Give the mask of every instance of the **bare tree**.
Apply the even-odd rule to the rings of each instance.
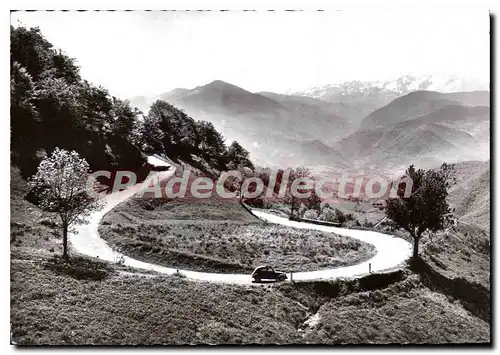
[[[63,236],[63,258],[68,261],[68,230],[72,225],[89,223],[85,220],[91,212],[99,210],[103,208],[103,201],[87,190],[88,184],[89,166],[85,159],[81,158],[76,151],[69,152],[63,149],[55,148],[51,156],[44,159],[38,167],[37,173],[33,175],[29,182],[29,188],[39,197],[39,205],[44,210],[57,213],[61,220]]]

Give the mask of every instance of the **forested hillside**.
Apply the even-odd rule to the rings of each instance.
[[[196,121],[185,113],[166,102],[162,100],[157,100],[151,106],[148,114],[143,121],[139,121],[143,150],[149,152],[162,153],[177,161],[184,162],[204,172],[215,174],[223,170],[241,167],[249,167],[253,169],[253,165],[248,158],[249,154],[238,142],[233,141],[229,147],[225,146],[223,137],[214,127],[212,123],[204,121]]]
[[[145,152],[164,154],[175,160],[180,160],[197,165],[200,169],[215,172],[234,166],[252,166],[247,153],[236,141],[226,148],[222,135],[208,122],[197,121],[164,101],[156,101],[146,116],[127,101],[113,96],[105,88],[96,86],[82,78],[75,59],[69,57],[52,45],[42,34],[38,28],[11,27],[11,154],[12,164],[18,166],[24,178],[32,175],[41,159],[56,147],[76,151],[87,160],[92,170],[117,170],[144,171],[146,164]]]

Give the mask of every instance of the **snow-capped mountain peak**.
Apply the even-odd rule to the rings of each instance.
[[[320,99],[324,99],[333,96],[341,95],[339,96],[358,94],[364,95],[380,93],[403,95],[414,91],[421,90],[436,91],[445,93],[450,92],[470,91],[479,90],[488,90],[488,85],[475,80],[468,79],[456,76],[444,75],[429,75],[417,77],[409,75],[405,75],[393,80],[381,81],[361,81],[357,80],[351,81],[346,81],[336,84],[329,84],[310,88],[303,90],[288,90],[287,94],[306,96]]]

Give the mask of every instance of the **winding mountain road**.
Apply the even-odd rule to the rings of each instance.
[[[381,271],[399,267],[411,254],[411,245],[404,240],[393,236],[372,231],[346,229],[294,221],[264,212],[254,210],[253,213],[260,218],[269,222],[305,229],[311,229],[333,233],[354,238],[375,245],[376,253],[374,257],[360,264],[332,269],[304,272],[293,270],[293,281],[299,281],[325,279],[331,280],[338,278],[355,278],[368,274],[370,263],[372,272]],[[125,265],[133,268],[150,270],[169,275],[179,272],[191,280],[239,284],[251,284],[253,280],[249,274],[231,274],[209,273],[175,269],[155,264],[144,262],[131,258],[116,251],[104,240],[100,237],[98,231],[99,223],[106,213],[110,211],[120,203],[131,197],[145,187],[142,182],[134,186],[119,192],[110,194],[105,197],[105,207],[100,211],[93,213],[88,224],[75,226],[76,231],[69,234],[69,240],[73,249],[78,253],[112,262],[122,259]],[[154,166],[172,166],[165,161],[155,156],[150,156],[147,161]],[[157,177],[161,180],[167,179],[174,173],[175,169],[157,173]]]

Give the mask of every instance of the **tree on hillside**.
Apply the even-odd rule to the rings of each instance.
[[[256,172],[258,178],[262,180],[265,187],[267,188],[268,184],[269,186],[270,178],[270,173],[271,175],[270,169],[266,168]]]
[[[303,178],[308,179],[312,178],[310,170],[304,167],[296,167],[298,168],[291,169],[287,183],[287,187],[285,197],[285,202],[290,204],[291,212],[291,216],[298,212],[298,207],[302,201],[307,207],[309,204],[308,198],[303,201],[294,195],[291,190],[292,185],[295,180]],[[302,193],[306,192],[299,188],[298,187],[297,192]]]
[[[53,45],[43,37],[39,28],[33,28],[29,29],[22,27],[15,28],[11,26],[10,46],[11,52],[11,60],[17,61],[21,66],[26,68],[31,77],[36,81],[38,80],[42,73],[52,66]]]
[[[257,176],[251,169],[242,167],[243,168],[235,169],[240,173],[240,177],[232,176],[232,175],[225,177],[224,184],[225,188],[232,192],[236,192],[239,197],[240,201],[244,201],[243,200],[245,196],[242,192],[242,188],[245,181],[250,178]],[[251,188],[254,186],[250,185],[249,188],[249,192],[253,192],[256,190]]]
[[[131,131],[129,136],[130,142],[141,149],[141,151],[145,150],[145,144],[143,135],[144,131],[144,116],[140,110],[137,114],[136,118],[134,121],[133,127]]]
[[[164,153],[163,142],[162,144],[164,134],[161,130],[159,126],[159,121],[157,117],[152,116],[149,115],[145,117],[144,122],[142,126],[142,137],[147,150],[159,153]]]
[[[227,153],[227,149],[224,143],[224,138],[215,128],[211,122],[199,121],[197,124],[197,129],[200,141],[199,147],[200,153],[209,164],[220,171],[224,170],[226,169]]]
[[[136,108],[131,106],[130,102],[127,100],[121,100],[113,96],[112,101],[112,109],[111,114],[113,118],[113,121],[111,129],[114,134],[126,139],[130,138],[132,132],[134,128],[137,117],[141,112]]]
[[[310,209],[316,210],[316,211],[320,212],[321,208],[321,204],[322,200],[316,193],[316,189],[314,187],[311,191],[311,195],[310,196],[307,200],[306,202],[306,206]]]
[[[59,78],[63,78],[68,82],[73,84],[77,84],[81,79],[78,66],[77,67],[75,59],[71,58],[67,56],[60,50],[54,54],[52,58],[54,71],[54,75]]]
[[[12,131],[18,133],[11,137],[12,146],[16,148],[29,147],[29,143],[36,135],[36,125],[39,121],[39,114],[34,102],[35,94],[35,83],[28,71],[17,62],[13,62],[11,68],[10,109]]]
[[[70,227],[77,224],[87,223],[85,218],[89,216],[92,211],[100,210],[103,206],[102,201],[91,195],[87,189],[87,182],[89,170],[89,166],[85,159],[82,159],[75,151],[69,152],[62,149],[56,148],[50,157],[45,158],[38,167],[37,173],[29,180],[29,184],[30,190],[38,196],[40,207],[44,210],[57,213],[60,217],[63,237],[63,257],[68,261],[68,232]]]
[[[113,103],[108,91],[104,88],[100,86],[98,87],[86,81],[84,81],[81,86],[80,91],[80,96],[81,114],[83,122],[87,129],[91,129],[100,132],[110,132],[114,122],[113,111]]]
[[[171,158],[179,158],[189,161],[192,154],[200,155],[200,149],[201,139],[198,124],[193,118],[188,116],[185,112],[162,100],[157,100],[151,106],[147,117],[145,121],[146,125],[146,141],[149,140],[154,144],[150,145],[157,152],[167,153]]]
[[[240,145],[237,141],[233,141],[227,150],[227,161],[228,159],[227,166],[228,170],[232,170],[244,167],[247,167],[253,170],[255,169],[253,164],[249,158],[249,152]]]
[[[34,174],[41,160],[38,152],[52,151],[56,146],[68,150],[74,150],[87,160],[93,170],[105,169],[111,166],[116,168],[139,169],[146,161],[141,152],[129,135],[131,113],[128,107],[114,100],[105,88],[96,86],[82,79],[75,59],[69,57],[60,50],[56,50],[43,36],[38,28],[11,27],[11,148],[12,162],[19,167],[23,176],[28,177]]]
[[[327,203],[322,209],[318,219],[321,220],[329,222],[334,222],[335,220],[335,211],[332,207],[331,209]]]
[[[316,210],[310,209],[308,210],[306,210],[303,215],[303,218],[307,219],[311,219],[314,220],[318,219],[318,212]]]
[[[414,242],[413,251],[413,257],[417,257],[420,238],[424,232],[429,231],[433,232],[444,229],[447,224],[452,218],[451,211],[447,202],[447,188],[448,186],[446,169],[442,169],[438,171],[432,170],[415,169],[412,164],[406,171],[406,176],[412,180],[412,189],[410,197],[405,197],[401,194],[396,198],[387,199],[386,216],[407,231],[412,237]]]
[[[348,219],[347,215],[337,208],[335,208],[334,211],[334,222],[336,222],[340,224],[341,226],[345,224]]]
[[[172,159],[185,162],[195,168],[216,175],[218,171],[226,170],[228,161],[237,160],[239,165],[251,167],[251,162],[244,159],[248,157],[245,150],[233,149],[230,158],[222,136],[210,122],[197,122],[181,110],[162,100],[155,101],[143,121],[138,119],[140,113],[127,102],[114,98],[106,88],[92,84],[82,78],[76,60],[68,56],[45,39],[38,28],[11,27],[11,152],[12,162],[19,167],[23,176],[28,177],[34,174],[41,160],[40,152],[52,151],[56,146],[68,150],[74,150],[87,160],[93,171],[112,167],[113,171],[120,169],[138,171],[147,163],[141,150],[170,155]]]
[[[156,100],[151,106],[148,114],[148,118],[153,119],[157,124],[163,135],[162,143],[165,150],[170,152],[171,155],[177,155],[177,145],[181,138],[180,125],[183,123],[178,121],[178,115],[175,108],[163,100]]]

